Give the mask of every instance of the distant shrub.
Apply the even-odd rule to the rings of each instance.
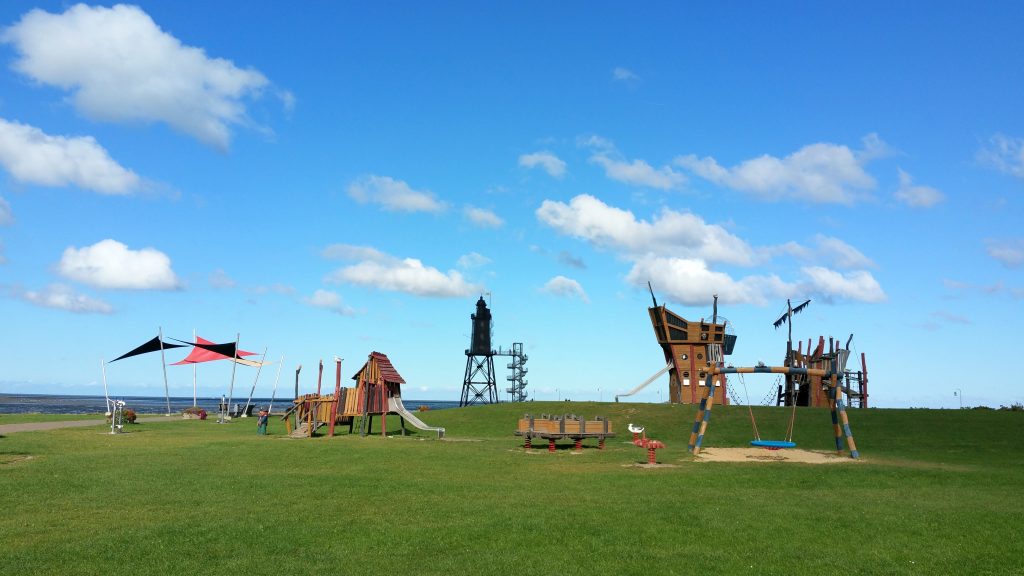
[[[197,407],[188,407],[183,410],[183,416],[187,418],[192,417],[196,417],[200,419],[205,420],[207,415],[207,411],[203,408]]]
[[[132,424],[136,423],[137,416],[134,410],[130,409],[123,409],[123,418],[124,422]]]
[[[422,412],[429,411],[430,409],[430,407],[426,405],[421,405],[418,407],[418,411]]]
[[[982,405],[978,405],[971,408],[973,410],[994,410],[990,407]]]
[[[1020,403],[1012,403],[1009,407],[1005,406],[1000,406],[999,410],[1014,411],[1024,411],[1024,404]]]

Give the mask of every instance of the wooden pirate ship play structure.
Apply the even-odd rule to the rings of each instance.
[[[797,406],[826,406],[830,409],[837,454],[844,450],[844,436],[851,458],[858,458],[859,454],[850,428],[844,400],[844,393],[849,396],[845,364],[850,352],[848,348],[853,336],[847,342],[847,348],[839,348],[835,340],[830,341],[829,352],[825,354],[823,337],[814,353],[805,356],[798,350],[792,348],[792,317],[810,304],[810,299],[794,308],[787,300],[787,312],[775,322],[775,327],[788,322],[790,338],[787,342],[787,354],[784,366],[726,367],[720,364],[710,366],[706,371],[706,384],[702,391],[689,442],[688,449],[695,455],[699,454],[707,431],[714,404],[720,400],[716,389],[712,394],[712,382],[715,377],[730,374],[747,374],[765,373],[782,375],[785,379],[785,388],[779,387],[779,397],[785,396],[785,404],[791,407],[788,426],[783,439],[762,439],[752,410],[747,406],[755,439],[750,442],[752,446],[770,449],[794,448],[793,433]],[[862,403],[866,401],[866,387],[859,398]]]
[[[360,435],[371,434],[373,416],[380,416],[380,428],[382,436],[387,434],[386,416],[390,414],[399,415],[402,433],[406,432],[406,423],[425,431],[436,433],[438,438],[444,437],[445,429],[428,426],[404,407],[401,397],[401,384],[406,383],[384,353],[372,352],[367,361],[352,378],[356,383],[355,388],[341,387],[341,359],[336,359],[336,380],[335,391],[333,395],[309,394],[299,396],[293,401],[293,405],[282,417],[289,435],[311,437],[321,427],[328,426],[328,435],[333,436],[336,425],[348,425],[351,434],[358,420]]]
[[[775,405],[825,407],[831,405],[828,397],[829,385],[817,371],[822,371],[826,374],[836,374],[837,384],[848,398],[850,407],[867,408],[868,404],[866,357],[860,353],[861,367],[859,371],[847,369],[847,363],[851,353],[850,347],[853,337],[851,333],[844,347],[840,347],[838,339],[830,337],[826,351],[824,336],[819,336],[817,346],[812,349],[812,340],[808,339],[805,353],[802,342],[797,342],[797,349],[793,348],[792,334],[793,316],[807,307],[811,301],[807,300],[795,307],[787,300],[787,310],[773,324],[777,330],[783,323],[788,325],[787,349],[783,365],[787,367],[811,369],[811,372],[789,372],[784,375],[784,381],[778,385]]]
[[[725,356],[732,354],[737,337],[727,327],[729,322],[717,314],[717,295],[715,296],[712,319],[688,320],[658,304],[651,288],[651,296],[654,305],[647,309],[657,340],[663,351],[666,364],[661,370],[629,392],[617,395],[616,399],[634,394],[667,372],[669,373],[669,403],[691,404],[699,402],[701,395],[700,388],[709,384],[714,390],[715,401],[726,405],[728,401],[725,376],[720,373],[712,373],[711,368],[723,365]]]
[[[825,336],[820,336],[816,347],[812,348],[812,340],[808,339],[805,353],[802,342],[798,343],[797,350],[789,350],[789,360],[786,365],[796,367],[817,369],[831,372],[834,366],[838,371],[839,384],[849,400],[849,408],[868,408],[868,377],[865,353],[860,353],[860,370],[848,369],[848,361],[851,354],[850,347],[853,335],[847,341],[844,348],[840,348],[838,339],[830,337],[826,345]],[[822,381],[820,376],[812,375],[794,374],[778,385],[776,400],[778,406],[789,405],[822,407],[828,406],[827,387]]]

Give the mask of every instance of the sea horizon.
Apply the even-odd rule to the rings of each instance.
[[[106,399],[103,395],[41,394],[11,393],[0,392],[0,414],[40,413],[45,414],[79,414],[104,413],[107,409]],[[170,414],[179,413],[185,409],[194,406],[205,409],[208,413],[215,414],[221,401],[221,397],[197,396],[193,404],[193,397],[173,396],[169,397],[132,395],[111,395],[109,399],[125,401],[125,407],[133,410],[138,414],[166,414],[170,404]],[[271,398],[267,397],[240,398],[234,397],[228,402],[232,408],[245,406],[247,402],[255,406],[254,411],[267,406],[276,412],[284,411],[282,407],[291,405],[293,399],[286,397]],[[423,405],[432,410],[458,407],[460,401],[408,399],[403,401],[409,410],[416,410]]]

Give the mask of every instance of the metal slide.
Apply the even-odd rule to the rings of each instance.
[[[438,427],[430,427],[423,422],[416,416],[405,408],[400,397],[396,396],[388,399],[389,411],[400,415],[406,422],[419,429],[427,431],[436,432],[439,440],[443,438],[445,433],[445,429]]]
[[[671,361],[667,365],[649,378],[628,392],[621,394],[615,396],[616,402],[618,402],[619,398],[632,395],[638,392],[650,384],[671,369],[673,365]]]

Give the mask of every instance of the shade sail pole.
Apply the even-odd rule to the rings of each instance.
[[[106,409],[108,413],[111,413],[110,406],[110,401],[108,391],[107,383],[105,373],[105,363],[103,359],[101,359],[101,366],[102,380],[104,389],[104,393],[106,404]]]
[[[238,346],[240,339],[240,333],[236,333],[236,338],[233,362],[232,363],[232,374],[227,401],[226,410],[230,416],[230,406],[232,397],[236,371],[238,355]]]
[[[197,363],[193,363],[193,407],[197,407]],[[193,342],[196,342],[196,328],[193,331]]]
[[[248,412],[248,408],[249,406],[260,376],[262,366],[265,362],[267,350],[268,347],[265,346],[264,352],[261,358],[261,361],[257,368],[257,373],[254,380],[245,408],[242,415],[245,416]]]
[[[272,407],[276,396],[276,392],[283,364],[284,356],[282,355],[280,360],[274,385],[272,392],[271,401],[267,411],[269,415],[272,412]]]
[[[167,378],[166,364],[164,351],[162,331],[162,327],[159,327],[159,338],[161,357],[165,387],[165,397],[167,410],[165,415],[170,417],[171,413],[169,399],[168,379]]]

